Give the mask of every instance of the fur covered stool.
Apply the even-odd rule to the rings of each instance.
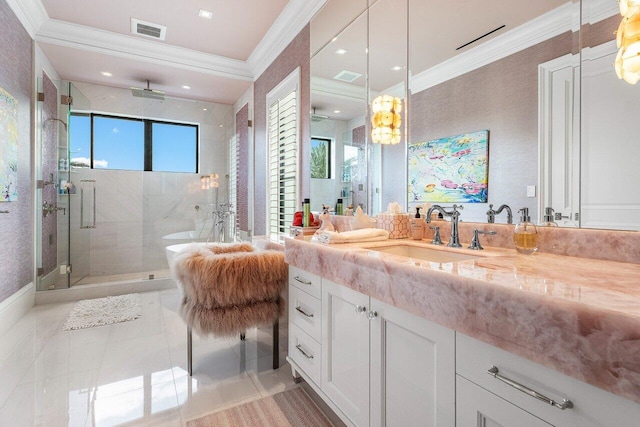
[[[284,260],[284,253],[276,251],[258,251],[249,243],[233,243],[235,244],[191,245],[176,255],[175,262],[176,277],[182,287],[183,295],[180,306],[180,314],[187,324],[188,339],[187,348],[188,372],[192,376],[192,330],[201,335],[232,336],[240,333],[243,340],[245,331],[249,328],[273,325],[273,369],[279,368],[278,340],[278,320],[284,309],[285,303],[280,294],[287,284],[288,270]]]

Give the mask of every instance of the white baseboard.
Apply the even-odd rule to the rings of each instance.
[[[21,318],[34,306],[35,292],[35,286],[33,282],[31,282],[0,303],[0,337],[5,333]]]
[[[90,299],[121,295],[132,293],[149,292],[176,288],[176,282],[171,278],[159,278],[161,279],[125,281],[107,283],[80,285],[76,285],[67,289],[60,289],[44,291],[40,291],[35,294],[35,305],[69,302],[78,301],[84,299]]]

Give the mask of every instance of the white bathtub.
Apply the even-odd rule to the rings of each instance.
[[[209,233],[206,231],[200,232],[196,230],[192,230],[188,231],[183,231],[170,234],[161,237],[164,240],[173,240],[194,241],[206,241]]]

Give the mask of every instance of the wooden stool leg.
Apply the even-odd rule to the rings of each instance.
[[[273,369],[275,370],[279,368],[279,319],[276,319],[273,325]]]
[[[190,326],[188,326],[187,329],[187,364],[188,372],[189,376],[192,376],[193,369],[192,366],[192,330]]]

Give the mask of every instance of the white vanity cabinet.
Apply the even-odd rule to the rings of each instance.
[[[455,425],[455,332],[323,278],[322,283],[322,389],[356,426],[423,426],[446,427]]]
[[[462,427],[509,426],[606,427],[630,427],[640,425],[640,405],[618,396],[580,381],[538,364],[457,332],[456,338],[457,404],[457,425]],[[565,398],[572,402],[572,407],[562,410],[523,391],[527,389],[561,404]],[[493,367],[497,368],[498,379],[488,371]],[[500,379],[515,382],[511,385]]]

